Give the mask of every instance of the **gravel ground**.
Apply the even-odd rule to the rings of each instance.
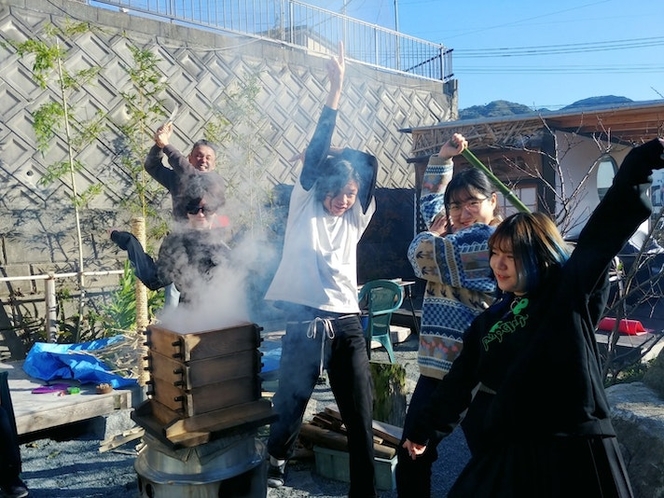
[[[90,422],[78,424],[34,436],[29,440],[22,440],[23,478],[31,491],[30,496],[37,498],[99,497],[138,498],[137,476],[133,466],[136,457],[137,439],[111,451],[100,452],[99,448],[109,430],[107,421],[97,419]],[[334,498],[347,496],[348,487],[345,483],[324,478],[315,473],[315,461],[311,458],[304,458],[289,465],[287,480],[287,485],[280,489],[268,489],[267,498],[304,497]],[[434,467],[432,483],[432,497],[443,498],[468,458],[468,451],[460,431],[456,431],[439,446],[440,458]],[[417,343],[415,337],[395,347],[397,360],[406,367],[409,393],[413,390],[417,377],[416,352]],[[307,413],[315,413],[334,401],[328,385],[321,385],[316,388]],[[372,360],[385,361],[387,356],[379,351],[373,351]],[[379,495],[383,498],[396,498],[396,491],[381,491]]]

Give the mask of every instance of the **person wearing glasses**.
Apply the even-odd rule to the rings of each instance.
[[[175,224],[173,231],[166,236],[161,245],[157,261],[145,253],[141,244],[130,232],[111,230],[110,237],[121,249],[126,250],[138,279],[151,290],[156,290],[173,283],[180,291],[180,302],[184,304],[191,303],[202,283],[209,282],[213,278],[215,268],[228,264],[230,256],[230,249],[224,240],[226,235],[225,230],[214,223],[215,216],[223,205],[223,187],[220,176],[207,174],[195,173],[188,176],[183,189],[183,206],[187,221]]]
[[[497,212],[497,198],[494,187],[483,172],[475,168],[467,169],[453,175],[453,157],[461,153],[467,146],[467,140],[460,134],[455,134],[441,148],[438,154],[430,157],[423,179],[420,200],[420,210],[428,230],[417,235],[409,247],[408,256],[416,275],[427,282],[423,300],[418,353],[419,378],[409,404],[404,425],[404,435],[419,420],[429,398],[448,371],[462,348],[462,335],[473,319],[494,301],[496,287],[488,262],[488,240],[500,218]],[[443,435],[434,434],[422,456],[413,460],[401,444],[397,452],[396,483],[399,497],[428,498],[431,493],[431,469],[438,456],[436,448]]]
[[[544,213],[517,213],[503,220],[489,239],[489,263],[502,295],[464,331],[462,351],[430,397],[419,421],[407,430],[405,446],[413,460],[425,454],[434,430],[448,435],[465,411],[465,433],[471,434],[475,447],[470,459],[449,492],[448,498],[540,497],[565,498],[572,496],[630,498],[634,496],[611,418],[611,409],[605,391],[601,357],[594,333],[606,306],[610,291],[609,270],[614,257],[641,224],[650,218],[653,210],[650,198],[654,169],[664,169],[664,139],[655,139],[633,148],[624,158],[611,186],[582,229],[574,249],[568,246],[552,219]]]

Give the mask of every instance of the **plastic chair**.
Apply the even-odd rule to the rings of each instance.
[[[379,279],[368,282],[362,286],[359,295],[360,304],[366,304],[367,321],[364,332],[369,357],[371,357],[371,341],[376,340],[385,348],[391,363],[395,362],[390,333],[390,324],[392,313],[400,307],[403,301],[403,288],[392,280]]]

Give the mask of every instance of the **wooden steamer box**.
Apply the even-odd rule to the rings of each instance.
[[[261,353],[255,349],[189,362],[181,362],[158,353],[150,351],[148,355],[148,363],[153,381],[165,381],[184,390],[191,390],[228,380],[254,376],[260,374],[261,368]]]
[[[254,324],[248,323],[223,329],[212,330],[190,333],[179,333],[154,325],[148,326],[146,334],[148,347],[151,352],[161,354],[184,364],[192,361],[203,360],[247,350],[256,350],[260,345],[260,327]]]
[[[261,378],[260,327],[251,323],[243,323],[233,327],[190,333],[180,333],[155,325],[149,325],[146,332],[148,351],[148,368],[150,375],[148,394],[150,399],[138,408],[132,416],[144,428],[159,432],[171,442],[190,447],[208,441],[212,432],[252,423],[261,425],[273,419],[270,400],[262,399]]]

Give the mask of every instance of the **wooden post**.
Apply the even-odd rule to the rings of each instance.
[[[149,323],[148,315],[147,288],[137,278],[135,289],[137,334],[143,335]],[[146,369],[148,365],[146,358],[148,353],[148,349],[144,344],[144,340],[138,341],[138,382],[140,386],[145,386],[149,378],[149,373]],[[131,219],[131,229],[132,233],[138,240],[144,248],[146,244],[145,221],[144,217],[137,217]]]
[[[46,317],[46,331],[49,342],[53,343],[57,343],[57,307],[55,285],[55,279],[51,274],[48,279],[45,280],[45,295]]]

